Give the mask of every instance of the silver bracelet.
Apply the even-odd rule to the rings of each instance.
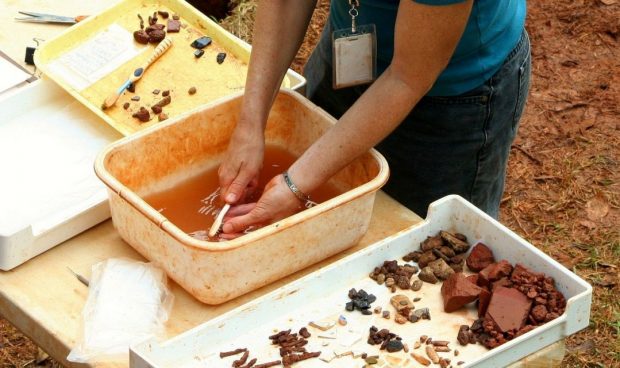
[[[309,196],[299,190],[295,184],[292,181],[287,171],[286,170],[283,174],[284,180],[288,187],[297,198],[305,204],[309,202],[311,202]]]

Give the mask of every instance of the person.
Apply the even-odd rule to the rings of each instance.
[[[529,86],[531,57],[529,39],[524,27],[526,8],[525,0],[359,0],[357,24],[375,24],[378,79],[369,85],[334,89],[332,78],[332,31],[351,27],[351,0],[331,0],[329,17],[320,40],[305,67],[308,97],[339,120],[337,124],[316,141],[287,171],[288,176],[278,175],[270,180],[258,202],[233,207],[223,226],[224,236],[236,235],[251,225],[275,222],[300,210],[300,200],[361,154],[376,146],[389,162],[391,177],[383,190],[421,216],[425,216],[429,203],[448,194],[459,194],[496,219],[503,190],[508,156],[525,103]],[[268,114],[285,73],[302,42],[316,2],[274,0],[260,3],[257,10],[253,46],[244,96],[239,119],[218,173],[224,200],[231,204],[241,204],[246,193],[257,185],[264,152],[264,131]]]

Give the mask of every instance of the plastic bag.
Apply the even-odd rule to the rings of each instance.
[[[173,303],[173,294],[167,289],[167,279],[164,272],[151,264],[121,259],[110,259],[93,266],[92,274],[87,301],[82,312],[82,321],[77,344],[67,357],[69,361],[80,363],[106,361],[119,361],[127,363],[129,359],[129,345],[138,343],[162,333]]]

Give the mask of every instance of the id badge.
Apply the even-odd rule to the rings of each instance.
[[[333,61],[332,65],[333,73],[333,88],[336,89],[371,83],[376,79],[376,36],[374,24],[370,24],[334,31],[332,35],[333,55]]]

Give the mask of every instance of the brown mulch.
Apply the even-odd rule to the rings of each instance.
[[[570,337],[567,342],[567,352],[562,367],[620,367],[620,204],[620,0],[547,0],[529,2],[527,28],[531,38],[533,62],[532,86],[526,110],[510,157],[506,190],[502,203],[502,222],[593,285],[594,291],[590,327]],[[0,368],[35,366],[38,352],[36,346],[0,318]],[[301,70],[319,36],[328,12],[329,0],[320,0],[304,43],[293,64],[294,70]],[[255,4],[251,1],[236,1],[243,3],[223,23],[225,27],[245,39],[249,39]],[[42,359],[42,366],[51,367],[59,366],[50,359]]]

